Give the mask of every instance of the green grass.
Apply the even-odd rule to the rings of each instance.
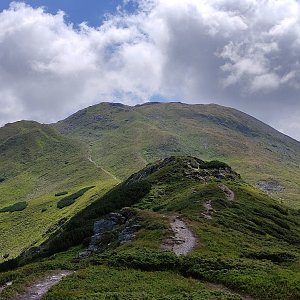
[[[11,213],[1,213],[0,232],[0,237],[1,241],[0,246],[0,262],[5,252],[10,254],[9,258],[13,258],[30,247],[39,245],[46,240],[56,231],[60,229],[65,222],[105,193],[115,184],[115,180],[105,180],[107,181],[94,182],[96,187],[88,191],[82,196],[72,205],[63,209],[58,209],[57,207],[58,197],[54,197],[53,193],[44,195],[30,200],[26,209],[22,211]],[[78,191],[78,187],[74,190],[70,190],[71,193]],[[42,212],[43,208],[47,211]]]
[[[0,217],[0,263],[3,259],[3,254],[10,253],[9,259],[14,257],[32,246],[37,246],[45,240],[67,220],[91,202],[116,184],[117,182],[88,160],[88,151],[85,145],[62,136],[49,125],[42,125],[36,122],[20,121],[0,128],[0,171],[1,177],[6,179],[0,183],[0,208],[7,208],[15,210],[15,203],[28,203],[26,209],[12,213],[1,212]],[[60,192],[69,191],[71,195],[86,187],[93,185],[97,187],[83,195],[71,206],[61,209],[57,208],[57,204],[65,195],[54,195]]]
[[[44,298],[49,300],[68,299],[165,299],[174,299],[181,300],[185,299],[222,300],[240,300],[241,298],[236,294],[228,292],[216,291],[207,288],[205,284],[191,278],[186,278],[174,271],[145,271],[128,268],[120,268],[103,265],[90,265],[85,262],[75,263],[73,258],[80,249],[76,248],[73,250],[53,256],[49,259],[27,265],[17,270],[4,273],[0,273],[0,285],[4,283],[12,280],[13,284],[1,293],[1,299],[6,300],[10,299],[18,293],[22,293],[28,285],[52,272],[53,270],[64,269],[75,270],[76,273],[64,279],[50,290]]]
[[[178,300],[191,299],[216,299],[229,300],[240,299],[239,297],[223,292],[210,291],[203,284],[196,280],[185,278],[173,272],[144,272],[139,270],[125,269],[118,269],[102,266],[100,267],[92,267],[81,271],[65,280],[58,286],[52,289],[44,299],[50,300],[75,299],[131,299],[135,300],[148,299],[174,299]]]

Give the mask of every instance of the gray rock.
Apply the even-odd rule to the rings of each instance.
[[[277,181],[273,179],[269,179],[267,180],[261,180],[257,182],[256,183],[256,187],[257,187],[263,191],[267,193],[274,192],[281,192],[284,188],[284,186],[282,185]]]
[[[119,234],[118,239],[119,243],[122,244],[123,244],[134,239],[135,237],[136,232],[141,228],[141,225],[137,224],[133,224],[126,226],[124,230]]]

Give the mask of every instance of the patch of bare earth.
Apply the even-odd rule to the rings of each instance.
[[[212,201],[210,200],[203,202],[203,206],[205,209],[205,211],[201,213],[202,215],[205,219],[210,219],[208,220],[212,219],[212,216],[215,211],[212,206]]]
[[[13,300],[41,300],[42,298],[48,291],[51,287],[57,284],[65,277],[74,273],[72,271],[64,270],[59,270],[37,281],[28,287],[26,291],[25,292],[14,297]]]
[[[173,232],[173,236],[168,238],[162,243],[161,248],[164,250],[168,251],[172,251],[178,256],[182,255],[186,255],[196,246],[197,240],[196,238],[185,222],[177,217],[173,217],[170,221],[170,226]]]
[[[234,201],[235,197],[235,196],[234,192],[225,185],[223,184],[219,184],[221,185],[218,185],[221,190],[225,193],[228,200],[230,201]]]

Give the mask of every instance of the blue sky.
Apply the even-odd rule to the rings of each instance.
[[[116,11],[118,6],[123,4],[123,0],[56,0],[25,0],[23,1],[15,1],[18,2],[24,2],[34,7],[38,7],[43,6],[47,8],[46,11],[55,14],[59,10],[63,10],[66,14],[66,20],[71,22],[75,24],[79,24],[82,22],[88,22],[89,25],[95,27],[99,26],[102,22],[105,14],[110,13],[114,14]],[[8,0],[0,0],[0,10],[7,9],[12,1]],[[132,11],[134,8],[132,3],[126,5],[126,10]]]

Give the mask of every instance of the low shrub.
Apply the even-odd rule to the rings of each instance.
[[[253,252],[245,253],[241,256],[244,257],[253,259],[264,260],[269,260],[275,263],[280,263],[292,261],[296,259],[296,257],[294,254],[287,252],[262,252],[258,251],[260,252]]]
[[[24,202],[18,202],[10,206],[0,209],[0,212],[13,212],[25,210],[28,205],[27,202],[23,201]]]
[[[55,194],[55,197],[57,197],[68,194],[68,192],[66,191],[61,191],[63,192],[59,192]]]
[[[231,169],[231,167],[225,163],[217,160],[213,160],[211,161],[207,161],[203,166],[199,166],[202,167],[210,169],[227,168]]]
[[[84,193],[90,189],[96,187],[94,186],[88,186],[90,187],[86,187],[72,194],[61,199],[57,204],[57,208],[61,209],[68,206],[72,205],[77,199],[83,195],[84,195]]]

